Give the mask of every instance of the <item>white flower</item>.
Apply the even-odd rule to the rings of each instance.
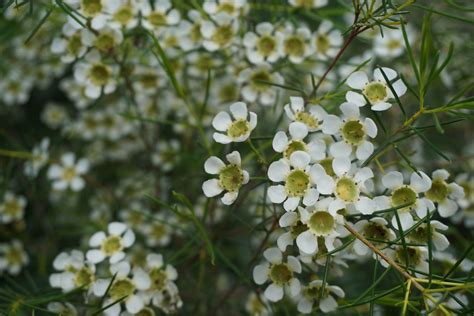
[[[403,183],[403,175],[399,172],[393,171],[386,174],[382,179],[383,184],[391,193],[390,197],[386,196],[381,196],[374,198],[377,204],[379,209],[398,208],[396,211],[400,220],[402,229],[405,230],[413,226],[414,221],[410,211],[415,210],[419,218],[422,218],[426,216],[428,211],[434,210],[434,204],[428,199],[420,197],[420,193],[423,193],[429,190],[431,186],[431,180],[426,174],[421,171],[411,173],[410,184],[405,186]],[[391,222],[395,228],[399,227],[397,223],[397,217],[394,215]]]
[[[267,299],[263,296],[259,294],[252,292],[248,297],[246,301],[245,308],[249,315],[254,316],[270,316],[271,314],[271,308]]]
[[[420,278],[426,277],[425,273],[427,275],[429,270],[428,257],[428,249],[424,246],[410,246],[406,247],[406,252],[404,246],[396,246],[394,250],[390,249],[387,250],[388,257],[389,256],[399,264],[403,266],[408,265],[408,267],[422,273],[415,272],[415,275]],[[380,260],[381,264],[385,267],[389,266],[385,260]]]
[[[108,257],[111,264],[115,264],[125,258],[125,254],[123,250],[130,247],[135,242],[135,235],[132,230],[128,229],[125,224],[118,222],[113,222],[108,225],[108,236],[103,230],[92,235],[89,241],[89,246],[92,248],[98,248],[87,251],[86,256],[87,260],[95,264],[101,262]]]
[[[338,210],[332,210],[328,208],[333,199],[329,198],[324,199],[319,201],[313,206],[305,208],[298,208],[301,222],[306,226],[306,229],[297,236],[296,243],[301,252],[308,255],[315,254],[318,250],[318,238],[322,238],[327,251],[332,251],[334,248],[334,241],[339,236],[344,220],[343,216],[337,213]]]
[[[314,307],[314,303],[318,305],[316,307],[320,309],[324,313],[328,313],[336,310],[338,306],[337,302],[333,295],[343,298],[345,295],[344,291],[339,287],[326,284],[325,289],[323,293],[321,293],[323,281],[321,280],[315,280],[310,282],[307,286],[303,287],[298,302],[297,308],[300,313],[307,314],[311,313]]]
[[[171,171],[179,160],[180,150],[181,146],[180,142],[175,139],[170,140],[158,142],[156,146],[156,152],[152,154],[151,160],[153,164],[158,167],[165,172]]]
[[[173,231],[170,226],[165,223],[170,223],[170,219],[162,215],[164,214],[155,214],[156,221],[148,222],[143,225],[141,229],[144,235],[147,236],[146,240],[146,244],[151,247],[164,246],[168,245],[171,241],[171,235]]]
[[[71,303],[67,302],[52,302],[47,304],[47,310],[59,315],[68,316],[77,316],[78,314],[77,310]]]
[[[55,288],[61,288],[65,293],[79,287],[89,288],[95,280],[95,271],[96,273],[95,265],[86,261],[82,252],[77,250],[73,250],[69,253],[63,252],[58,255],[53,262],[54,269],[61,272],[51,274],[49,281],[50,285]]]
[[[94,295],[98,297],[102,297],[107,293],[107,298],[103,301],[103,306],[107,306],[122,298],[128,313],[136,314],[145,307],[144,296],[140,294],[140,291],[146,291],[151,285],[151,281],[148,275],[143,269],[139,268],[131,269],[130,263],[126,261],[121,261],[110,266],[110,273],[115,276],[115,279],[99,279],[92,286]],[[108,316],[118,316],[121,312],[121,303],[117,303],[104,310],[104,314]]]
[[[203,4],[203,8],[205,12],[212,16],[216,14],[223,13],[227,14],[232,17],[235,18],[245,11],[247,6],[247,0],[205,0]]]
[[[289,0],[289,4],[292,6],[307,9],[318,8],[326,6],[328,4],[328,0]]]
[[[29,260],[28,256],[24,249],[23,244],[18,240],[14,240],[9,243],[0,244],[0,274],[5,271],[12,275],[18,275],[20,272],[22,267],[28,264]]]
[[[253,273],[253,277],[256,284],[261,285],[270,280],[270,283],[264,292],[264,296],[271,302],[276,302],[282,299],[286,289],[289,293],[290,297],[294,297],[300,293],[301,287],[299,280],[293,274],[302,272],[301,264],[297,258],[293,256],[286,256],[286,262],[284,261],[282,252],[277,248],[269,248],[262,253],[268,262],[255,266]]]
[[[293,25],[287,24],[284,30],[284,38],[282,48],[282,55],[287,56],[290,61],[295,64],[301,63],[304,59],[312,54],[315,48],[311,44],[311,31],[306,26],[302,26],[296,29]]]
[[[363,236],[369,240],[372,244],[377,245],[385,245],[384,241],[390,241],[395,239],[395,234],[392,229],[388,228],[388,222],[384,218],[378,217],[374,217],[367,220],[361,220],[355,223],[355,229]],[[358,239],[355,239],[353,246],[354,250],[357,255],[363,256],[367,254],[370,250],[365,244]]]
[[[426,191],[425,196],[430,200],[438,205],[438,213],[443,217],[449,217],[453,215],[458,209],[458,205],[456,201],[464,197],[464,189],[458,184],[453,182],[448,184],[447,180],[449,177],[449,172],[443,169],[437,169],[432,174],[432,184],[430,189]]]
[[[320,25],[316,31],[313,36],[314,38],[313,43],[314,47],[314,51],[316,55],[317,60],[328,60],[328,59],[336,56],[343,42],[342,34],[339,30],[335,29],[332,22],[328,20],[324,20]]]
[[[305,152],[301,151],[296,151],[290,155],[289,161],[283,158],[274,162],[269,166],[268,173],[269,179],[274,182],[284,182],[284,184],[271,185],[268,189],[268,196],[271,202],[278,204],[282,203],[286,211],[291,211],[296,209],[302,200],[303,204],[307,206],[313,205],[317,200],[319,196],[319,186],[330,178],[325,173],[320,165],[309,166],[311,157]],[[317,184],[318,189],[314,188]]]
[[[112,52],[115,47],[122,43],[123,39],[123,35],[121,31],[117,29],[113,28],[109,26],[105,26],[99,31],[94,32],[84,29],[82,33],[82,42],[89,47],[96,48],[100,53],[105,54]]]
[[[407,239],[413,243],[426,244],[428,243],[431,235],[431,240],[438,251],[442,251],[446,249],[449,245],[449,241],[446,236],[445,236],[436,230],[442,230],[444,231],[448,229],[448,226],[436,220],[432,220],[430,223],[430,230],[428,229],[428,225],[425,223],[423,223],[418,226],[407,235]]]
[[[214,118],[211,125],[222,134],[217,132],[213,134],[213,137],[216,142],[223,144],[227,144],[231,142],[243,142],[249,138],[250,134],[257,124],[257,115],[253,112],[248,112],[246,104],[242,102],[237,102],[230,105],[230,111],[234,119],[232,119],[228,113],[223,111],[219,112]]]
[[[291,141],[285,132],[280,131],[275,134],[272,144],[273,148],[276,152],[282,153],[285,159],[289,160],[292,153],[296,151],[303,151],[309,154],[312,162],[318,161],[324,159],[326,155],[326,144],[321,140],[313,140],[307,143],[302,140],[308,135],[308,130],[305,124],[298,122],[292,122],[289,126],[289,132],[291,137]]]
[[[115,65],[109,65],[102,62],[99,52],[97,50],[93,50],[85,56],[85,61],[82,61],[76,64],[74,68],[74,78],[85,87],[84,92],[86,96],[93,99],[97,99],[102,93],[109,94],[115,91],[116,87],[116,82],[114,78],[117,69],[116,69]]]
[[[361,71],[356,71],[349,76],[347,80],[347,85],[353,89],[361,91],[361,94],[350,90],[346,94],[346,100],[361,107],[367,104],[367,100],[371,105],[371,109],[375,111],[384,111],[390,108],[393,105],[387,101],[395,98],[395,97],[383,75],[384,73],[391,84],[397,96],[400,97],[406,93],[407,89],[401,78],[395,81],[397,74],[396,70],[384,67],[375,69],[373,75],[374,80],[370,82],[365,72]]]
[[[276,102],[277,92],[273,84],[283,84],[284,81],[282,76],[276,72],[273,72],[269,64],[263,63],[251,68],[247,68],[240,72],[238,79],[239,83],[243,84],[242,95],[245,100],[249,102],[253,102],[257,101],[266,106],[272,105]]]
[[[341,140],[331,145],[330,152],[334,157],[350,157],[355,148],[355,154],[358,160],[365,160],[373,153],[374,145],[366,138],[375,138],[377,134],[377,127],[373,120],[369,118],[361,118],[358,106],[352,103],[343,103],[340,107],[341,111],[343,112],[342,119],[334,115],[328,115],[326,116],[322,125],[322,129],[323,133],[331,135],[340,135]]]
[[[66,123],[68,119],[68,115],[65,109],[65,106],[58,104],[49,102],[45,107],[41,115],[41,119],[48,127],[52,129],[56,129],[62,126]]]
[[[41,142],[33,148],[32,153],[32,158],[25,163],[24,170],[25,175],[32,177],[36,177],[38,174],[40,169],[48,162],[49,156],[49,142],[50,144],[49,138],[43,138]]]
[[[204,39],[202,44],[206,50],[212,52],[217,50],[226,48],[232,45],[236,38],[236,34],[238,30],[239,25],[237,20],[233,18],[229,15],[225,13],[219,13],[213,17],[215,23],[208,21],[203,21],[201,25],[201,33]]]
[[[203,183],[202,187],[204,194],[208,197],[213,197],[218,195],[225,191],[227,191],[221,199],[221,201],[226,205],[230,205],[236,200],[240,187],[249,181],[249,173],[241,168],[241,157],[237,150],[225,156],[229,164],[226,165],[222,160],[217,157],[213,156],[207,159],[204,165],[204,168],[207,173],[213,175],[218,175],[218,178],[208,180]]]
[[[317,131],[321,129],[321,124],[328,113],[319,105],[307,104],[305,108],[304,99],[301,97],[296,97],[292,96],[294,97],[290,97],[290,103],[284,106],[285,112],[288,118],[292,121],[300,122],[306,125],[308,131],[313,132]]]
[[[373,172],[369,167],[359,168],[352,167],[350,159],[347,157],[335,157],[332,162],[332,168],[336,177],[335,181],[328,181],[318,187],[326,193],[330,191],[330,194],[334,194],[335,198],[329,205],[329,210],[336,211],[341,209],[345,209],[350,205],[354,205],[356,210],[363,214],[372,214],[376,208],[375,202],[371,199],[360,194],[365,188],[364,183],[373,177]]]
[[[399,56],[403,54],[405,50],[405,44],[402,29],[396,29],[384,28],[383,34],[378,33],[373,42],[373,49],[375,54],[380,57],[385,59],[392,59]],[[409,25],[404,26],[407,30],[408,41],[411,43],[413,41],[415,32]]]
[[[287,231],[281,234],[277,239],[277,244],[279,249],[283,252],[285,251],[287,247],[293,245],[294,241],[302,231],[307,229],[306,225],[301,221],[299,212],[295,211],[290,211],[284,213],[279,220],[279,226]]]
[[[63,27],[62,32],[62,36],[54,38],[51,44],[51,51],[55,54],[61,55],[61,61],[65,63],[70,63],[77,59],[82,57],[86,54],[87,50],[87,46],[83,43],[83,34],[88,31],[85,29],[78,29],[72,24],[76,21],[69,21],[69,18],[68,21]]]
[[[177,9],[173,9],[170,0],[155,0],[152,7],[151,1],[145,1],[140,3],[141,7],[142,21],[143,27],[151,31],[156,31],[164,27],[178,24],[181,18],[179,11]]]
[[[274,63],[281,57],[281,46],[283,42],[283,35],[279,32],[275,32],[274,26],[268,22],[263,22],[256,25],[256,33],[252,32],[247,32],[243,39],[243,43],[246,48],[246,55],[250,62],[254,64],[259,64],[263,62]]]
[[[25,207],[27,203],[26,199],[22,196],[16,196],[11,192],[7,191],[4,195],[3,200],[0,205],[0,223],[5,223],[5,224],[21,220],[23,220]]]
[[[28,100],[30,92],[33,87],[33,82],[29,76],[24,76],[18,71],[13,71],[7,74],[4,74],[0,80],[0,91],[2,91],[2,95],[0,98],[6,105],[13,105],[26,103]]]
[[[64,190],[69,187],[74,191],[79,191],[83,189],[85,185],[85,181],[81,176],[87,172],[89,168],[89,162],[85,159],[79,159],[76,163],[74,153],[66,153],[61,156],[61,164],[55,164],[51,165],[48,171],[48,178],[54,181],[53,184],[53,188],[56,190]]]

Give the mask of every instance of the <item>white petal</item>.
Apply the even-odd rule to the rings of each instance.
[[[212,156],[208,158],[205,163],[204,166],[205,171],[209,174],[217,174],[219,173],[221,169],[225,167],[225,165],[223,161],[217,157],[213,156]]]
[[[135,235],[131,229],[128,229],[124,234],[122,237],[123,246],[126,248],[130,247],[135,241]]]
[[[333,297],[329,295],[326,298],[322,299],[319,305],[319,309],[320,308],[322,312],[327,313],[336,310],[338,305],[336,301]]]
[[[311,157],[306,152],[300,151],[296,151],[291,154],[290,159],[290,163],[294,168],[301,169],[305,169],[305,168],[309,163],[311,159]]]
[[[423,172],[422,171],[418,171],[418,173],[414,172],[411,175],[410,182],[410,186],[418,193],[424,192],[428,191],[431,187],[432,182],[430,178]]]
[[[298,197],[288,197],[288,199],[284,202],[283,206],[286,211],[294,211],[298,206],[300,202],[300,198]]]
[[[232,142],[232,139],[226,135],[224,134],[219,133],[215,132],[217,133],[213,133],[213,138],[217,143],[224,144],[228,144]]]
[[[361,213],[366,215],[370,215],[371,214],[375,211],[376,207],[374,201],[367,197],[360,197],[360,198],[355,204],[356,209]]]
[[[290,167],[288,163],[282,159],[272,163],[269,167],[268,171],[268,175],[269,179],[275,182],[281,182],[285,180],[287,175],[290,171]]]
[[[213,197],[218,195],[223,191],[223,187],[222,189],[219,184],[219,180],[215,179],[212,179],[205,181],[202,186],[203,191],[206,196],[209,197]]]
[[[349,76],[346,83],[353,89],[362,90],[368,82],[368,78],[365,72],[361,71],[356,71]]]
[[[270,301],[272,302],[276,302],[282,299],[284,293],[283,288],[273,283],[269,285],[264,292],[264,296]]]
[[[333,179],[330,176],[326,175],[322,177],[319,177],[316,183],[317,187],[317,190],[322,194],[328,195],[333,193],[335,187],[335,183]]]
[[[434,233],[432,237],[432,239],[433,243],[438,251],[442,251],[448,248],[450,243],[446,236],[440,233]]]
[[[292,108],[294,112],[302,111],[304,107],[304,99],[301,97],[294,97],[294,96],[289,98],[290,100],[291,108]]]
[[[287,261],[289,267],[291,271],[295,272],[296,273],[301,273],[302,269],[301,263],[300,262],[296,257],[292,256],[288,256]]]
[[[293,238],[291,232],[287,232],[282,234],[278,237],[277,242],[278,247],[281,251],[285,251],[287,247],[293,244]],[[285,214],[290,214],[288,213],[287,213]]]
[[[390,81],[396,78],[397,76],[397,72],[394,70],[390,68],[384,67],[382,67],[383,72],[388,79]],[[374,79],[379,80],[383,82],[387,82],[386,81],[384,77],[380,68],[378,68],[374,70]]]
[[[372,119],[368,118],[366,118],[364,122],[365,130],[365,131],[369,137],[374,138],[376,137],[377,133],[377,127],[375,123]]]
[[[403,96],[406,92],[407,91],[407,87],[406,86],[402,80],[401,78],[394,83],[392,85],[393,89],[394,89],[397,96],[399,97]]]
[[[401,225],[401,227],[404,231],[408,229],[412,226],[413,226],[414,222],[412,215],[408,212],[400,212],[398,213]],[[392,219],[392,224],[395,228],[399,230],[399,228],[395,214]]]
[[[133,277],[133,282],[139,291],[140,290],[146,290],[150,287],[151,283],[151,281],[149,275],[145,271],[140,268],[135,271]]]
[[[342,123],[341,119],[338,117],[334,115],[327,115],[325,118],[321,127],[324,134],[333,135],[339,132],[340,127]]]
[[[350,170],[351,166],[351,162],[349,158],[347,157],[337,157],[333,159],[332,163],[332,167],[336,175],[340,177],[345,174]]]
[[[367,102],[363,95],[359,93],[352,91],[348,91],[346,94],[346,101],[355,104],[359,107],[361,107],[367,104]]]
[[[400,172],[394,171],[392,171],[383,176],[382,180],[382,184],[387,188],[393,190],[403,185],[403,176]]]
[[[374,150],[374,146],[371,142],[367,141],[363,141],[357,148],[356,153],[357,160],[358,159],[362,161],[365,160],[372,154]]]
[[[217,130],[222,132],[227,131],[228,128],[232,121],[229,114],[227,112],[221,111],[223,112],[219,112],[214,118],[212,122],[213,127]]]
[[[279,222],[280,227],[288,227],[294,225],[298,219],[298,216],[296,212],[286,212],[280,217]]]
[[[253,278],[256,284],[260,285],[265,283],[267,281],[268,277],[269,268],[268,264],[261,264],[263,265],[258,265],[254,267],[253,272]]]
[[[119,236],[120,235],[127,229],[127,227],[124,223],[118,222],[113,222],[108,225],[108,231],[110,234]]]
[[[268,189],[267,193],[269,198],[272,203],[276,203],[277,204],[281,203],[287,198],[287,194],[284,186],[282,185],[276,185],[274,186],[270,186]]]
[[[94,234],[93,234],[90,239],[89,242],[89,246],[92,247],[97,247],[101,245],[102,241],[106,238],[106,234],[103,232],[98,232]]]
[[[301,285],[299,280],[295,278],[291,279],[290,282],[289,286],[290,292],[290,296],[293,297],[294,297],[300,293],[301,289]]]
[[[297,236],[296,243],[299,249],[304,252],[308,254],[312,254],[316,252],[318,249],[317,238],[308,230]]]
[[[357,183],[363,183],[367,180],[373,177],[373,170],[368,167],[364,167],[357,171],[354,177],[354,179],[356,182]]]
[[[235,192],[229,192],[225,193],[221,200],[224,205],[230,205],[237,199],[238,195],[238,191],[233,191]]]
[[[387,102],[381,101],[372,105],[371,108],[374,111],[384,111],[389,109],[390,107],[391,109],[392,104]]]
[[[278,248],[274,247],[270,248],[269,248],[264,251],[263,255],[267,261],[273,264],[278,264],[282,262],[283,256],[282,258],[282,253]]]
[[[304,297],[302,297],[300,301],[298,303],[297,308],[298,312],[305,314],[307,314],[311,313],[313,306],[313,302],[309,300]]]
[[[273,149],[277,152],[282,152],[287,148],[288,144],[288,138],[285,132],[281,131],[280,131],[275,134],[272,144]]]
[[[230,107],[230,110],[235,119],[246,119],[248,113],[246,104],[243,102],[235,102],[237,103],[233,103]]]
[[[132,295],[126,298],[126,303],[125,303],[127,311],[133,314],[135,314],[142,310],[144,306],[144,303],[142,299],[136,295]]]
[[[319,197],[319,193],[316,189],[312,188],[308,190],[307,191],[303,198],[303,204],[306,206],[310,206],[314,205],[317,201]]]
[[[449,199],[446,199],[446,200],[439,204],[438,207],[438,213],[439,213],[441,217],[446,218],[451,216],[455,214],[458,208],[458,205],[453,201]]]
[[[238,151],[234,151],[226,155],[226,158],[229,163],[234,164],[240,166],[241,164],[241,157]]]
[[[330,152],[332,156],[337,157],[349,157],[352,152],[352,146],[349,144],[343,141],[338,141],[340,142],[333,143],[330,147]]]
[[[292,139],[297,140],[301,140],[306,137],[308,133],[308,129],[306,125],[306,124],[299,122],[291,122],[289,126],[289,132],[292,137]]]
[[[97,263],[101,262],[105,259],[105,255],[102,251],[95,249],[91,250],[89,250],[86,254],[86,256],[87,260],[93,263]]]
[[[348,102],[346,102],[342,104],[341,103],[340,108],[341,112],[343,113],[345,118],[350,119],[357,119],[360,117],[360,113],[359,108],[356,104]]]

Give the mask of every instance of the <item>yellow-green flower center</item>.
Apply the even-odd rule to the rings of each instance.
[[[335,224],[335,220],[333,216],[329,213],[324,211],[317,211],[312,214],[308,222],[308,226],[313,234],[320,236],[327,235],[332,232]]]
[[[399,247],[396,251],[395,255],[397,259],[395,260],[404,265],[407,261],[409,266],[414,267],[421,263],[421,259],[422,259],[420,251],[416,248],[412,247],[407,247],[406,252],[403,247]]]
[[[290,197],[299,197],[304,196],[308,188],[310,183],[310,179],[308,174],[302,170],[297,169],[292,171],[288,174],[286,179],[285,188],[287,192]]]
[[[152,289],[160,291],[165,288],[166,284],[168,280],[166,272],[162,269],[155,268],[150,271],[149,276],[151,280],[151,287]]]
[[[439,203],[444,201],[447,197],[449,193],[449,190],[447,185],[445,181],[441,180],[434,180],[430,189],[426,192],[426,196],[431,200]]]
[[[429,235],[430,233],[426,224],[422,224],[410,232],[408,236],[411,241],[422,244],[427,243],[429,239]]]
[[[234,32],[232,26],[230,25],[222,25],[224,26],[219,26],[215,31],[211,38],[213,42],[217,44],[221,47],[223,47],[230,43],[234,36]]]
[[[9,247],[5,253],[5,258],[9,265],[21,265],[23,261],[23,253],[20,248],[14,247]]]
[[[0,208],[1,212],[9,216],[14,217],[19,214],[22,210],[22,207],[18,200],[14,199],[9,200],[5,201],[2,208]]]
[[[122,250],[123,248],[122,242],[122,238],[118,236],[112,235],[102,241],[101,248],[101,249],[107,256],[111,256],[116,253]]]
[[[126,279],[117,280],[111,287],[109,291],[109,294],[112,299],[113,300],[117,300],[122,298],[127,297],[134,293],[135,289],[135,287],[133,283],[129,278],[124,278]]]
[[[250,130],[250,126],[248,122],[244,119],[239,119],[235,121],[234,121],[229,127],[227,131],[228,136],[231,138],[237,138],[246,135]]]
[[[410,210],[412,205],[416,202],[417,198],[417,194],[413,189],[408,186],[404,186],[395,190],[392,194],[391,199],[391,203],[393,207],[397,208],[403,205],[407,205],[404,207],[397,210],[400,212],[405,212]]]
[[[299,122],[301,122],[308,126],[311,129],[315,129],[319,127],[319,123],[317,119],[311,114],[303,111],[298,111],[300,112],[295,113],[295,120]]]
[[[321,298],[322,299],[326,298],[329,294],[329,290],[326,286],[323,293],[321,293],[321,286],[319,285],[313,285],[305,288],[303,291],[304,296],[309,300],[313,302],[319,302]]]
[[[288,159],[291,157],[291,154],[297,151],[302,151],[306,152],[307,151],[307,147],[305,143],[301,141],[297,140],[292,140],[288,145],[284,152],[284,157]]]
[[[235,6],[230,2],[224,2],[220,4],[219,4],[217,8],[217,12],[224,12],[230,15],[233,15],[236,10],[237,10]]]
[[[344,139],[349,143],[353,145],[357,145],[359,144],[364,140],[365,136],[365,132],[363,124],[358,120],[350,120],[346,122],[345,122],[342,127],[341,129],[341,133]]]
[[[365,227],[363,232],[364,236],[370,239],[385,240],[387,240],[389,233],[388,229],[383,225],[375,222],[369,222]]]
[[[229,102],[236,99],[238,96],[238,88],[237,90],[235,84],[227,84],[222,86],[221,86],[218,95],[219,93],[219,98],[221,102]]]
[[[166,25],[166,16],[162,13],[157,11],[153,11],[155,12],[150,13],[147,18],[148,20],[153,26],[158,27],[165,25]]]
[[[75,283],[76,287],[80,287],[84,286],[88,287],[95,279],[94,273],[88,268],[87,267],[83,267],[81,268],[75,272],[74,281],[74,285]]]
[[[251,75],[250,80],[252,87],[256,90],[260,92],[264,92],[268,90],[270,87],[269,82],[271,82],[271,75],[265,70],[261,70],[257,71]]]
[[[342,200],[348,202],[352,202],[356,201],[359,195],[359,191],[357,186],[353,179],[345,177],[343,177],[337,181],[335,190],[337,197],[338,197]]]
[[[155,312],[151,309],[149,308],[145,308],[138,312],[139,313],[134,314],[134,316],[155,316]]]
[[[118,22],[123,26],[127,25],[132,18],[133,18],[133,14],[132,9],[129,5],[125,5],[121,7],[114,13],[113,18],[114,20]]]
[[[324,54],[326,54],[330,47],[330,42],[328,37],[327,34],[319,34],[316,38],[316,47],[318,52]]]
[[[384,83],[378,82],[372,82],[368,84],[367,84],[365,88],[363,89],[363,93],[372,104],[383,101],[386,101],[388,97],[387,87]]]
[[[77,175],[76,169],[73,167],[65,167],[63,170],[63,172],[62,179],[68,182],[73,180]]]
[[[100,64],[95,64],[90,68],[89,72],[89,76],[93,84],[99,86],[106,85],[109,79],[110,74],[110,70],[109,69],[106,65]]]
[[[284,51],[287,55],[299,57],[304,55],[305,53],[305,45],[304,40],[300,36],[294,35],[295,36],[291,36],[284,41]]]
[[[75,33],[69,38],[67,43],[66,50],[72,55],[77,55],[82,47],[83,46],[81,37],[79,33]]]
[[[150,230],[150,234],[153,239],[157,240],[161,240],[166,234],[166,230],[165,226],[161,223],[157,222],[159,223],[153,223]]]
[[[272,281],[277,285],[283,286],[284,285],[288,283],[292,278],[292,273],[291,271],[286,264],[282,263],[278,264],[273,264],[270,269],[269,276]]]
[[[266,57],[268,57],[275,50],[276,44],[276,43],[273,37],[267,35],[261,37],[256,44],[257,50],[260,54]]]
[[[220,171],[219,176],[219,183],[221,187],[230,192],[238,191],[242,184],[244,179],[243,171],[235,164],[231,164],[226,166]]]
[[[103,8],[101,0],[81,0],[81,7],[83,11],[87,17],[92,17],[101,12],[102,8]]]
[[[96,38],[94,43],[96,48],[101,52],[104,53],[108,52],[114,48],[115,44],[115,39],[112,34],[106,33],[102,33]]]

